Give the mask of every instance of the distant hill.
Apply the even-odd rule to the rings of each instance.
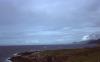
[[[71,45],[70,46],[76,46],[77,48],[90,47],[97,47],[95,46],[100,45],[100,39],[95,39],[97,40],[89,40],[77,42],[75,42]],[[74,48],[75,48],[76,47],[74,47]]]
[[[92,40],[88,41],[87,45],[88,44],[100,44],[100,39],[96,39],[98,40]]]
[[[100,39],[95,39],[97,40],[91,40],[81,41],[76,44],[100,44]]]

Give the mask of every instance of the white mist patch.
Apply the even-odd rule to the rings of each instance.
[[[95,40],[100,39],[100,33],[91,33],[91,34],[83,36],[82,39],[83,41],[88,40]]]
[[[86,36],[83,36],[82,40],[85,41],[85,40],[89,40],[89,38],[90,40],[89,35],[84,35]]]

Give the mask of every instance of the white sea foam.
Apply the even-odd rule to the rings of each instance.
[[[11,62],[9,59],[8,61],[9,57],[3,62]]]

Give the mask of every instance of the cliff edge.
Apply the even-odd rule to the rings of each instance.
[[[12,62],[98,62],[100,60],[99,56],[100,58],[100,47],[98,46],[99,47],[87,48],[82,48],[72,49],[68,49],[54,50],[49,50],[41,51],[27,52],[17,53],[12,56],[9,60]]]

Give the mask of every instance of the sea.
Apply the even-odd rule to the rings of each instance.
[[[35,51],[48,50],[62,49],[70,48],[74,48],[86,46],[88,45],[23,45],[17,46],[13,45],[15,46],[0,46],[0,62],[11,62],[7,59],[13,56],[13,54],[21,52],[31,51]]]

